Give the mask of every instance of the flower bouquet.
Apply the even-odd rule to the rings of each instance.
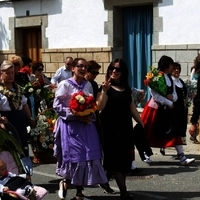
[[[50,100],[54,98],[54,93],[49,89],[40,84],[39,80],[37,79],[34,80],[29,82],[23,87],[24,94],[27,96],[33,95],[33,96],[41,99]]]
[[[39,114],[37,117],[37,123],[36,127],[30,130],[29,135],[29,141],[31,145],[32,150],[34,154],[34,157],[33,162],[36,163],[51,163],[56,161],[56,160],[53,156],[54,137],[53,132],[54,127],[57,117],[57,115],[53,109],[47,109]]]
[[[89,115],[97,110],[97,106],[95,100],[94,102],[94,98],[92,94],[86,95],[85,93],[81,92],[76,92],[78,93],[74,93],[71,98],[69,104],[69,106],[73,114],[79,116],[84,116]]]
[[[147,73],[146,78],[144,81],[144,84],[157,92],[163,96],[165,96],[167,91],[166,81],[165,80],[164,73],[160,71],[156,70],[158,69],[154,67],[151,67],[149,72]]]

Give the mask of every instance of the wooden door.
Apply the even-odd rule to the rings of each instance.
[[[23,29],[22,32],[22,48],[23,46],[22,52],[23,56],[25,56],[30,57],[33,61],[34,62],[42,62],[42,57],[41,50],[42,46],[41,35],[41,28],[39,27],[40,28],[35,28]]]

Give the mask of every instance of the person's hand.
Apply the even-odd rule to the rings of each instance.
[[[35,128],[37,124],[35,120],[30,119],[29,121],[29,125],[31,128]]]
[[[7,187],[3,188],[3,192],[7,192],[9,189],[10,188]]]
[[[110,83],[111,79],[110,77],[108,80],[106,78],[105,80],[102,84],[102,89],[104,92],[108,92],[106,91],[110,88],[111,84],[111,81]]]
[[[77,119],[82,122],[85,123],[90,124],[91,123],[92,115],[93,114],[88,114],[90,115],[81,116],[77,116]]]
[[[166,94],[166,98],[172,101],[173,99],[173,95],[172,94],[168,94],[167,96]]]
[[[0,116],[0,122],[1,124],[5,124],[9,122],[8,121],[6,117],[2,116],[1,118]]]
[[[140,90],[138,95],[137,98],[138,102],[141,103],[143,101],[145,94],[144,90]]]
[[[48,89],[53,89],[57,88],[57,84],[49,84],[48,87]]]
[[[192,135],[196,134],[198,124],[191,124],[189,127],[189,131],[190,135]]]

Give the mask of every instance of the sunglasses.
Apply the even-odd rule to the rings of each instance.
[[[80,68],[84,68],[83,67],[86,69],[89,67],[87,65],[79,64],[80,65],[76,65],[76,67]]]
[[[98,75],[99,73],[100,72],[94,71],[89,72],[93,75]]]
[[[43,68],[38,68],[37,71],[43,71]]]
[[[112,66],[108,67],[108,70],[111,71],[115,70],[117,72],[121,72],[122,71],[121,68]]]

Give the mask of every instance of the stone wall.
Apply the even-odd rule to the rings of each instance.
[[[57,69],[62,66],[64,65],[64,61],[67,56],[71,56],[71,57],[75,58],[79,57],[84,58],[87,60],[94,60],[100,64],[101,66],[100,73],[95,80],[99,83],[103,82],[107,68],[112,59],[112,48],[108,47],[104,48],[79,48],[59,49],[42,49],[42,61],[45,67],[45,73],[48,77],[52,77]]]

